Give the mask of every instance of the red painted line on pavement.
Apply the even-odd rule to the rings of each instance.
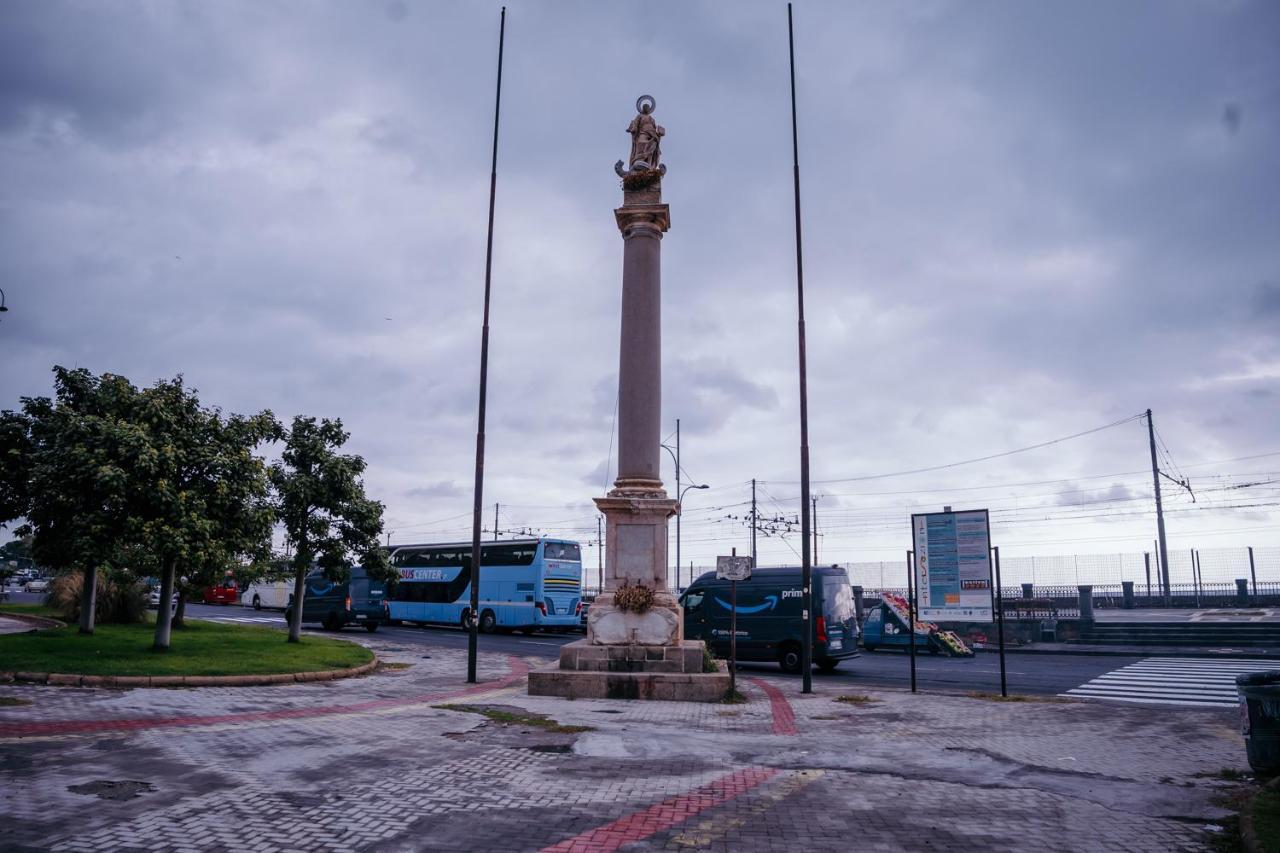
[[[508,655],[509,673],[496,681],[486,682],[448,692],[417,695],[410,697],[376,700],[348,705],[334,705],[217,715],[160,717],[106,720],[75,720],[40,722],[0,723],[0,738],[58,735],[108,731],[127,731],[167,727],[193,727],[235,723],[248,723],[356,713],[434,702],[502,689],[523,679],[528,673],[528,664],[518,657]]]
[[[611,853],[624,845],[640,841],[679,824],[714,806],[724,803],[758,786],[778,773],[776,768],[750,768],[730,773],[710,783],[599,827],[542,849],[539,853]]]
[[[773,685],[759,678],[749,678],[750,682],[764,691],[770,700],[773,723],[773,735],[793,736],[798,734],[795,722],[794,712],[789,702],[783,693]]]

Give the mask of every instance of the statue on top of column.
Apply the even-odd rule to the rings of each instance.
[[[656,105],[655,99],[649,95],[643,95],[636,102],[637,115],[628,126],[627,131],[632,137],[632,147],[628,161],[629,169],[624,169],[623,161],[619,160],[615,165],[615,172],[621,177],[625,178],[633,174],[657,171],[660,176],[665,174],[666,166],[659,163],[661,154],[660,143],[661,137],[665,135],[665,129],[656,122],[652,115]]]

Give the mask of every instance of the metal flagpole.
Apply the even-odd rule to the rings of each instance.
[[[915,589],[913,580],[914,570],[914,552],[910,550],[907,552],[908,584],[908,623],[910,658],[910,672],[911,692],[915,693],[917,689],[916,654],[915,615],[916,610],[915,597]]]
[[[494,219],[496,192],[496,165],[501,95],[502,65],[505,30],[505,7],[501,7],[497,78],[488,219],[479,390],[471,564],[471,592],[468,616],[468,648],[467,683],[477,683],[477,672],[479,588],[481,569],[481,539],[487,385],[489,330]]]
[[[1007,698],[1005,643],[1000,564],[999,546],[995,546],[993,550],[995,559],[995,578],[997,618],[999,648],[1001,688],[1001,696]]]
[[[803,640],[802,693],[812,693],[812,624],[813,620],[812,573],[810,531],[810,494],[805,329],[804,310],[800,183],[798,159],[798,138],[795,81],[794,43],[792,5],[788,2],[788,27],[793,148],[793,174],[795,210],[798,317],[799,385],[801,446],[800,450],[802,554],[802,634]]]

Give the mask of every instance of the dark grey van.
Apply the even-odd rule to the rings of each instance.
[[[338,582],[327,579],[322,571],[315,570],[306,575],[302,623],[321,623],[326,630],[339,630],[348,625],[360,625],[372,633],[388,619],[385,597],[386,583],[369,578],[361,566],[351,568],[348,581]],[[292,619],[293,601],[285,611],[286,620]]]
[[[802,668],[802,571],[801,567],[756,568],[750,580],[737,584],[737,656],[740,661],[777,661],[786,672],[799,673]],[[841,661],[858,656],[858,632],[850,584],[844,570],[834,566],[812,568],[814,614],[812,629],[814,663],[823,671],[833,671]],[[728,657],[732,611],[730,581],[717,579],[712,571],[696,579],[679,599],[684,609],[685,638],[705,640],[717,656]]]

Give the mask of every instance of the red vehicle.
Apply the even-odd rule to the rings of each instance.
[[[203,603],[208,604],[219,604],[226,605],[238,603],[239,592],[234,578],[226,578],[216,586],[206,587],[203,592]]]

